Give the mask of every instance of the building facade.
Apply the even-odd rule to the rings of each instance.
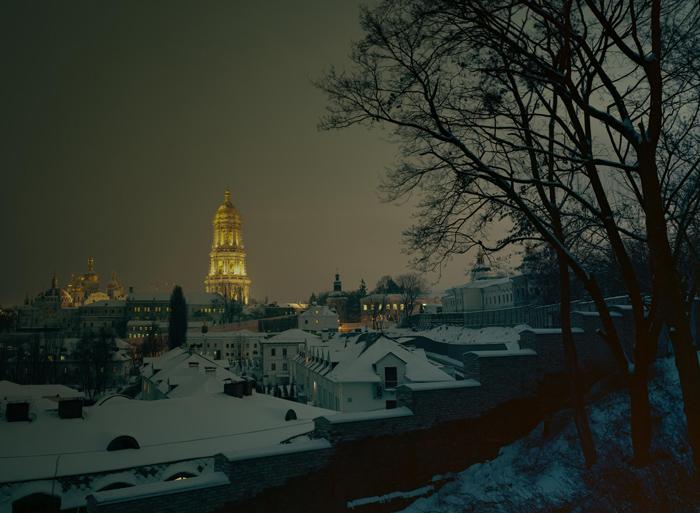
[[[210,262],[209,273],[205,280],[206,292],[217,293],[245,302],[243,303],[248,305],[250,280],[247,275],[244,247],[242,239],[242,220],[236,208],[231,202],[229,190],[227,188],[224,203],[220,206],[213,219],[213,242],[210,254]]]
[[[306,344],[313,344],[320,343],[321,338],[301,330],[296,330],[292,329],[281,333],[266,340],[261,341],[262,351],[262,361],[263,385],[283,385],[291,383],[291,362],[297,355],[299,348]]]
[[[361,335],[340,335],[326,341],[311,340],[300,346],[297,354],[291,361],[292,380],[296,383],[299,401],[345,413],[371,411],[396,408],[396,388],[402,384],[413,383],[454,382],[453,377],[428,361],[423,350],[411,350],[389,339],[371,334]]]
[[[337,332],[339,323],[339,315],[327,307],[323,306],[314,305],[298,316],[298,328],[305,331],[312,332],[321,332],[325,330],[329,332]]]

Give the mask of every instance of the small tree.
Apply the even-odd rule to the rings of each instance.
[[[168,350],[183,346],[186,343],[187,321],[187,307],[183,292],[181,287],[176,285],[173,290],[170,300],[170,308]]]
[[[368,310],[370,317],[371,317],[373,329],[381,330],[383,326],[383,322],[386,310],[389,303],[386,295],[376,293],[369,296],[367,300]]]
[[[164,344],[163,337],[158,334],[158,324],[154,322],[150,327],[151,327],[141,345],[141,355],[149,357],[161,355],[164,350]]]
[[[373,292],[375,294],[398,294],[400,291],[399,287],[395,281],[390,275],[386,275],[379,279]]]
[[[414,273],[406,273],[397,277],[396,284],[399,289],[399,296],[404,309],[404,314],[410,328],[411,320],[410,316],[413,311],[416,301],[423,296],[429,293],[428,285],[424,277]]]
[[[246,341],[244,337],[239,337],[234,338],[235,339],[231,345],[231,356],[230,358],[233,363],[238,365],[242,368],[244,363],[247,359],[245,351]]]
[[[90,397],[94,397],[105,391],[108,380],[109,368],[114,360],[114,354],[117,348],[113,334],[103,328],[96,334],[91,331],[86,331],[76,344],[71,355],[72,359],[77,363],[78,378],[86,394]]]
[[[45,380],[49,383],[59,383],[62,377],[59,366],[61,356],[66,352],[65,341],[65,336],[59,332],[44,332],[44,341],[42,349],[42,359],[45,363]]]

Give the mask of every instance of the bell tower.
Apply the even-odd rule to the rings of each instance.
[[[242,238],[242,222],[241,217],[236,208],[231,202],[230,192],[227,187],[224,202],[217,211],[213,219],[213,241],[210,256],[210,262],[209,273],[205,280],[206,292],[217,292],[230,298],[237,299],[248,305],[250,280],[247,275],[244,248]]]

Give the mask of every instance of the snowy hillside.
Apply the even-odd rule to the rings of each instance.
[[[685,425],[680,388],[673,358],[657,362],[652,368],[649,388],[654,436],[652,450],[654,464],[641,470],[631,466],[632,452],[629,434],[629,400],[627,390],[620,386],[619,378],[611,377],[598,384],[587,396],[588,410],[599,456],[598,462],[588,471],[584,465],[575,428],[569,411],[562,411],[549,421],[546,435],[543,422],[530,435],[501,450],[500,456],[492,461],[471,466],[431,497],[419,499],[403,512],[408,513],[449,512],[469,512],[602,511],[642,511],[657,512],[700,511],[700,483],[691,479],[691,458],[684,434]]]

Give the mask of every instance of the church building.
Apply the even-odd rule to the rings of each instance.
[[[206,292],[214,293],[215,292],[248,304],[250,280],[247,275],[244,248],[242,238],[242,222],[241,217],[236,208],[231,202],[230,193],[227,187],[224,203],[220,206],[213,219],[213,242],[210,254],[210,264],[209,273],[205,280]]]

